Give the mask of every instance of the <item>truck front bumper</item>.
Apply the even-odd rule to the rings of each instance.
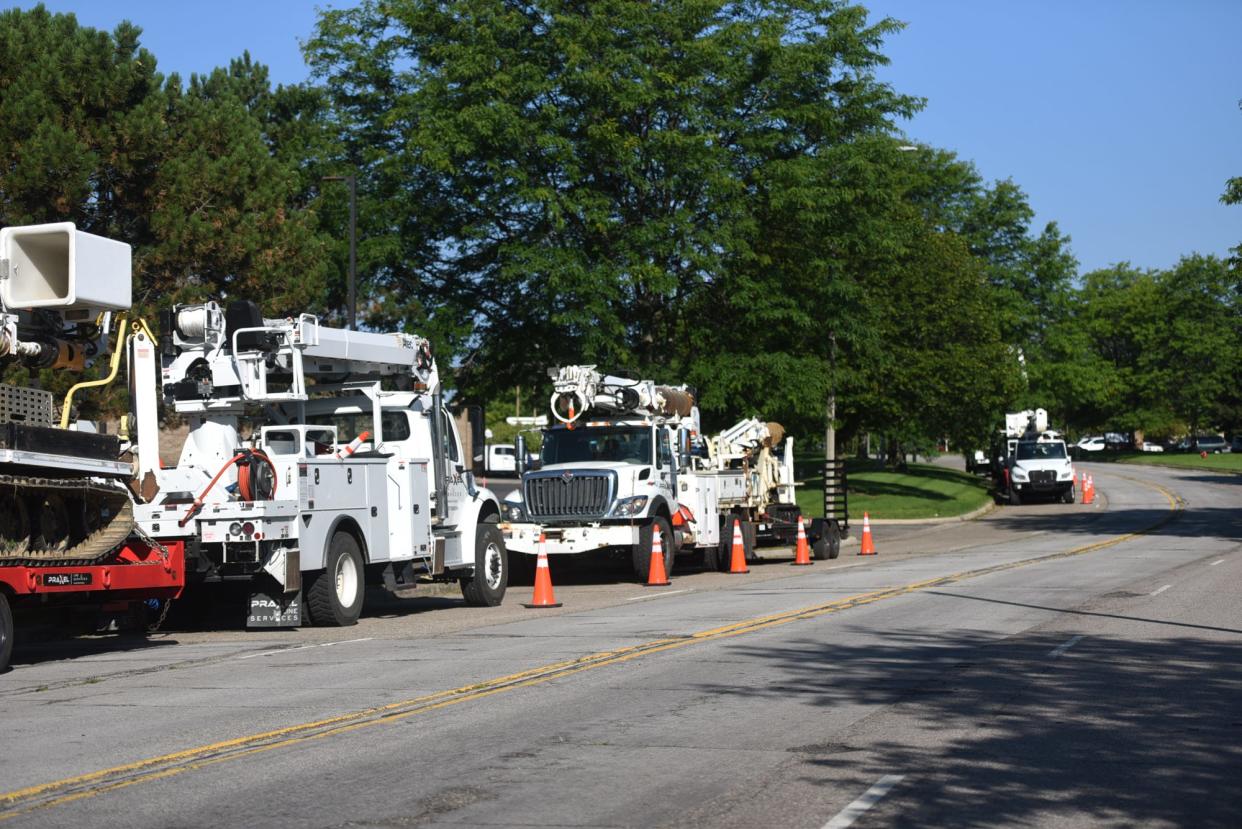
[[[516,552],[535,555],[539,552],[539,541],[541,533],[546,537],[545,550],[548,555],[569,554],[579,554],[612,547],[633,547],[639,543],[640,528],[636,525],[597,525],[566,527],[546,526],[530,523],[510,523],[500,525],[509,552]]]
[[[1072,479],[1063,481],[1045,482],[1016,481],[1012,484],[1018,491],[1025,494],[1056,495],[1061,495],[1073,488],[1075,483]]]

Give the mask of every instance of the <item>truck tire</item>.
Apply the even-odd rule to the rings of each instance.
[[[1075,488],[1071,486],[1071,487],[1061,494],[1061,501],[1066,504],[1074,504],[1076,499]]]
[[[1008,497],[1009,504],[1013,506],[1020,506],[1022,503],[1022,497],[1017,487],[1015,486],[1011,486]]]
[[[827,522],[824,536],[816,540],[811,549],[813,558],[817,560],[836,559],[840,553],[840,531],[836,521]]]
[[[475,607],[492,607],[500,605],[507,588],[509,577],[509,563],[503,536],[498,526],[493,523],[482,523],[477,526],[475,546],[475,562],[472,576],[460,581],[462,593],[467,605]]]
[[[365,583],[363,558],[357,540],[349,532],[337,531],[330,541],[325,563],[327,567],[311,577],[305,591],[304,607],[310,618],[311,623],[317,626],[351,626],[357,622],[362,609]]]
[[[4,593],[0,591],[0,674],[7,669],[12,650],[14,629],[12,616],[7,597]]]
[[[732,520],[722,515],[720,519],[719,539],[716,546],[704,549],[703,567],[704,571],[723,571],[728,569],[732,535]]]
[[[755,523],[748,521],[743,521],[741,525],[744,545],[745,559],[747,563],[754,563],[760,560],[757,552],[757,541],[758,529]]]
[[[720,571],[725,572],[731,571],[732,563],[733,527],[735,519],[739,523],[745,562],[752,563],[759,559],[756,553],[757,527],[752,523],[736,516],[726,517],[725,526],[722,528],[718,562]]]
[[[640,542],[633,550],[633,565],[635,576],[641,581],[646,581],[650,571],[650,558],[652,549],[655,527],[659,526],[664,552],[665,573],[671,575],[676,552],[675,540],[668,519],[661,517],[657,517],[640,529]]]

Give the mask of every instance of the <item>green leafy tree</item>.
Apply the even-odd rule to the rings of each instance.
[[[1175,414],[1167,393],[1170,379],[1163,342],[1166,313],[1157,272],[1138,270],[1123,264],[1085,274],[1073,317],[1062,333],[1071,342],[1054,377],[1064,380],[1065,389],[1052,382],[1045,384],[1078,427],[1095,431],[1107,428],[1157,434],[1172,430]],[[1074,373],[1068,366],[1082,369]]]
[[[912,113],[917,103],[874,80],[882,37],[896,28],[890,20],[869,26],[863,9],[836,2],[793,2],[651,4],[620,0],[586,5],[544,1],[519,7],[493,0],[469,0],[433,5],[407,0],[325,12],[306,53],[330,92],[346,161],[362,172],[371,203],[367,230],[379,312],[373,317],[426,325],[461,356],[461,381],[476,392],[528,383],[550,364],[584,361],[634,369],[667,381],[694,377],[710,416],[724,418],[759,404],[772,416],[803,413],[808,396],[821,421],[828,349],[822,322],[847,286],[839,277],[849,241],[827,251],[803,231],[827,232],[851,225],[850,206],[882,197],[867,186],[865,171],[845,174],[866,154],[847,145],[890,130],[893,119]],[[755,337],[783,330],[782,341],[739,366],[737,342],[700,333],[759,324]]]
[[[246,56],[232,66],[189,81],[159,75],[153,55],[139,45],[140,29],[125,21],[111,33],[80,26],[73,15],[54,14],[40,5],[29,11],[11,10],[0,13],[0,46],[8,57],[0,67],[0,225],[71,220],[81,229],[130,243],[134,252],[134,298],[137,313],[149,315],[158,306],[210,297],[255,299],[269,314],[322,309],[329,270],[328,242],[317,228],[314,214],[299,201],[299,161],[280,151],[281,139],[291,131],[280,126],[282,96],[270,93],[265,69]],[[75,378],[45,372],[44,385],[57,392]]]
[[[1226,263],[1216,257],[1194,255],[1183,258],[1176,267],[1164,274],[1160,286],[1161,309],[1168,321],[1160,341],[1160,360],[1166,371],[1168,396],[1175,411],[1194,432],[1219,427],[1212,419],[1222,405],[1236,390],[1239,377],[1238,363],[1242,357],[1238,320],[1240,286],[1236,272],[1232,272]]]

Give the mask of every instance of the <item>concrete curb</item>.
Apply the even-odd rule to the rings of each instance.
[[[998,508],[996,502],[989,502],[971,512],[955,516],[909,519],[871,519],[870,524],[875,525],[909,525],[932,524],[944,524],[968,521],[980,518]]]

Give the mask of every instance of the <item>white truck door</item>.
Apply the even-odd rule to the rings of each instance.
[[[445,408],[440,410],[441,423],[440,427],[445,443],[444,476],[447,501],[445,513],[447,525],[454,526],[460,525],[462,509],[469,497],[464,476],[466,470],[461,444],[454,420]]]
[[[672,448],[672,443],[670,430],[666,428],[657,428],[656,441],[656,452],[657,470],[661,487],[665,489],[671,503],[671,508],[676,509],[677,499],[677,465]]]

